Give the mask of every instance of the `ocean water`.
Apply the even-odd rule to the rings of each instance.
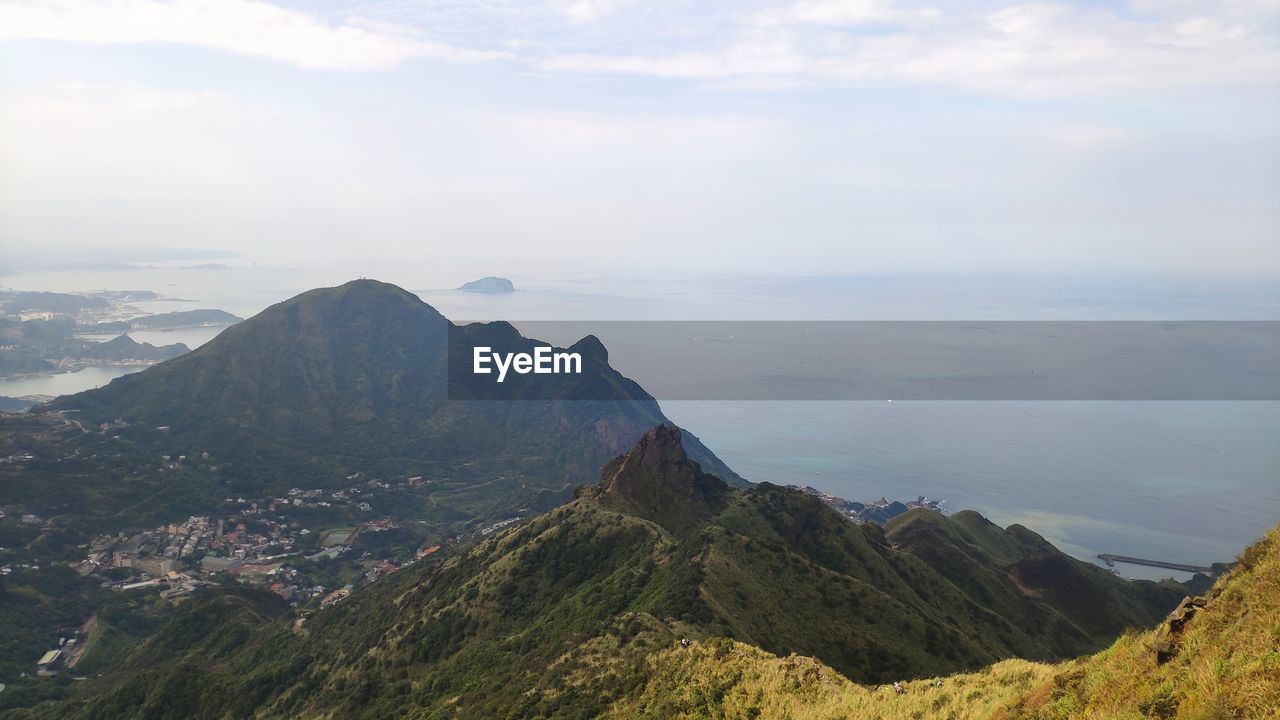
[[[977,509],[1000,524],[1022,523],[1083,560],[1104,552],[1198,564],[1229,560],[1280,518],[1280,402],[713,402],[665,401],[662,407],[673,420],[692,431],[745,478],[811,486],[852,499],[913,499],[919,495],[945,499],[946,509]],[[381,278],[412,290],[453,320],[619,320],[1280,320],[1280,285],[1272,281],[1191,281],[1184,278],[1134,278],[885,276],[813,278],[690,276],[666,278],[548,274],[512,277],[520,291],[507,295],[469,294],[450,289],[470,277],[429,276],[405,270],[404,275]],[[0,284],[20,290],[150,289],[189,302],[148,304],[147,312],[213,307],[247,317],[302,290],[344,282],[340,275],[276,268],[249,267],[207,271],[157,268],[103,273],[51,273],[5,276]],[[0,386],[0,395],[61,394],[101,385],[119,370],[112,367]],[[218,332],[133,333],[135,339],[160,344],[183,342],[195,347]],[[1119,565],[1123,575],[1167,578],[1169,571]]]
[[[113,379],[143,369],[138,367],[88,367],[75,372],[61,373],[38,377],[23,377],[0,379],[0,396],[17,397],[28,395],[42,395],[55,396],[75,393],[105,385]]]
[[[1244,546],[1280,520],[1280,403],[1270,402],[789,402],[666,402],[663,407],[674,421],[693,430],[733,468],[750,479],[811,486],[852,499],[913,499],[919,495],[945,499],[945,509],[976,509],[999,524],[1023,523],[1077,557],[1091,559],[1103,552],[1203,565],[1233,559]],[[1121,566],[1124,575],[1168,578],[1170,571]]]

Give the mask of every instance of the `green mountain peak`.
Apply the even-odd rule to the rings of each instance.
[[[631,450],[606,465],[595,491],[595,497],[603,506],[652,521],[674,534],[683,535],[723,510],[729,500],[731,491],[728,485],[716,476],[703,472],[700,465],[688,457],[683,446],[682,432],[676,427],[660,425],[645,433]]]

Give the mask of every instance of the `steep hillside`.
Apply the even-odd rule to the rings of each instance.
[[[975,512],[963,511],[947,517],[919,508],[894,519],[886,525],[886,538],[901,550],[918,557],[983,606],[992,609],[1029,634],[1051,638],[1052,656],[1072,656],[1090,652],[1128,628],[1152,626],[1162,613],[1152,614],[1151,608],[1168,609],[1183,590],[1152,583],[1117,582],[1114,575],[1101,567],[1069,557],[1032,531],[1018,524],[1002,529]]]
[[[773,718],[803,720],[986,720],[1005,710],[1052,676],[1055,666],[1022,660],[1006,660],[973,673],[900,682],[901,695],[890,684],[858,685],[819,661],[799,655],[780,657],[739,642],[722,638],[684,648],[668,648],[648,659],[646,684],[639,690],[617,701],[598,717],[614,720],[691,720],[702,717],[723,720],[751,720]]]
[[[1031,693],[1009,717],[1049,720],[1084,718],[1151,718],[1184,719],[1243,718],[1261,720],[1280,718],[1280,528],[1276,528],[1242,555],[1238,564],[1203,597],[1189,598],[1155,630],[1126,635],[1105,651],[1058,667],[1051,681]]]
[[[921,718],[948,718],[952,720],[1021,720],[1212,719],[1273,720],[1280,717],[1280,527],[1244,553],[1239,564],[1203,598],[1189,598],[1155,630],[1127,633],[1103,652],[1054,665],[1010,659],[976,672],[901,683],[901,695],[888,686],[858,686],[812,658],[794,656],[783,658],[725,639],[666,649],[650,658],[644,688],[615,702],[603,716],[613,718],[716,718],[746,720],[753,718],[917,720]]]
[[[979,598],[994,597],[1025,616],[1066,617],[1068,611],[1029,591],[1019,604],[1003,594],[1002,568],[1034,555],[1011,537],[1000,554],[964,547],[988,573],[967,592],[911,552],[896,548],[877,525],[854,525],[807,492],[765,484],[734,490],[705,472],[683,452],[680,430],[661,426],[646,433],[632,450],[607,465],[600,483],[577,490],[573,501],[480,543],[464,555],[397,574],[304,621],[262,619],[259,629],[198,655],[152,643],[115,675],[87,688],[81,701],[41,711],[67,717],[128,718],[141,707],[183,707],[188,715],[154,712],[147,717],[224,717],[223,707],[256,708],[259,717],[590,717],[645,691],[655,673],[652,659],[690,639],[695,646],[728,636],[775,654],[806,654],[858,681],[878,683],[969,670],[1009,657],[1058,658],[1084,641],[1100,646],[1112,639],[1087,635],[1065,620],[1024,629]],[[1080,579],[1101,587],[1099,612],[1115,618],[1145,607],[1135,623],[1156,618],[1177,602],[1174,590],[1105,575]],[[1032,542],[1035,557],[1050,557],[1054,551]],[[172,677],[175,667],[187,668],[179,683]]]

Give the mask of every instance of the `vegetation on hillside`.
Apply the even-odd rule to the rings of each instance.
[[[1202,600],[1185,603],[1161,626],[1148,632],[1127,634],[1101,653],[1062,665],[1051,680],[1031,694],[1016,713],[1004,716],[1038,720],[1154,718],[1165,720],[1271,720],[1280,717],[1280,528],[1275,528],[1243,554],[1234,569],[1218,581]]]
[[[806,492],[764,484],[736,490],[701,471],[683,452],[679,430],[662,427],[649,431],[629,454],[609,464],[599,486],[579,490],[574,501],[483,541],[468,552],[396,574],[305,620],[253,609],[271,607],[272,596],[255,600],[252,591],[202,590],[111,676],[89,685],[75,702],[38,708],[38,717],[101,718],[345,717],[590,718],[646,691],[655,676],[654,659],[725,636],[774,653],[807,655],[860,682],[882,683],[976,669],[1010,656],[1061,658],[1084,642],[1101,647],[1113,639],[1067,619],[1077,611],[1030,592],[1019,607],[1004,595],[1005,572],[1020,561],[1040,561],[1061,553],[1027,539],[999,541],[1001,531],[973,522],[1003,554],[963,544],[983,573],[981,583],[962,590],[903,543],[896,549],[879,526],[853,524]],[[1140,624],[1150,597],[1173,590],[1148,583],[1134,585],[1104,573],[1079,575],[1079,582],[1100,586],[1098,613]],[[1000,612],[1053,620],[1022,628]],[[1170,594],[1163,610],[1147,609],[1151,622],[1177,600]],[[941,516],[926,521],[948,527]]]
[[[600,717],[617,720],[762,720],[786,718],[790,720],[974,720],[992,717],[1051,677],[1054,666],[1022,660],[1006,660],[973,673],[899,682],[901,694],[891,684],[857,685],[815,659],[795,655],[779,657],[742,643],[722,638],[685,647],[668,649],[649,658],[648,679],[641,690],[616,702]]]
[[[951,720],[1271,720],[1280,717],[1280,531],[1279,527],[1245,552],[1235,569],[1216,583],[1202,602],[1192,598],[1160,626],[1146,632],[1128,632],[1104,651],[1057,665],[1009,659],[976,672],[903,682],[901,694],[890,685],[856,685],[818,661],[800,656],[781,657],[723,638],[665,650],[648,659],[648,679],[641,690],[614,703],[603,717],[746,720],[787,717],[792,720],[914,720],[940,718]]]
[[[65,697],[70,679],[39,680],[34,675],[35,661],[48,650],[57,647],[59,638],[72,635],[96,612],[106,634],[95,633],[77,668],[81,672],[96,672],[105,665],[114,666],[138,638],[154,628],[143,599],[105,590],[97,582],[82,577],[65,565],[39,570],[19,569],[0,578],[0,677],[4,677],[7,687],[0,695],[0,710],[31,704],[42,699]]]

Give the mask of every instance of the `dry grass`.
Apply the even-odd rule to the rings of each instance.
[[[615,705],[606,717],[623,718],[818,720],[839,720],[859,718],[965,720],[990,717],[1046,680],[1053,673],[1053,666],[1018,660],[1005,661],[977,673],[959,674],[936,680],[903,682],[904,693],[898,696],[891,687],[870,687],[854,684],[814,659],[796,656],[780,658],[750,646],[726,640],[717,640],[662,652],[651,659],[652,673],[644,691]]]
[[[1127,635],[1099,654],[1064,664],[1054,678],[1029,696],[1019,712],[1005,717],[1041,720],[1080,719],[1162,718],[1172,720],[1280,720],[1280,527],[1245,552],[1236,568],[1216,584],[1204,606],[1174,638],[1178,654],[1164,664],[1156,664],[1154,648],[1164,637],[1160,630]]]
[[[1170,637],[1163,628],[1141,633],[1128,633],[1099,654],[1052,666],[1010,659],[978,672],[904,683],[905,693],[854,684],[814,659],[794,656],[781,658],[749,646],[723,639],[665,650],[651,657],[646,686],[613,705],[606,717],[747,720],[924,720],[1280,720],[1280,528],[1276,528],[1246,552],[1236,568],[1216,584],[1207,601],[1180,632]],[[1171,637],[1178,653],[1165,664],[1156,663],[1155,645]]]

